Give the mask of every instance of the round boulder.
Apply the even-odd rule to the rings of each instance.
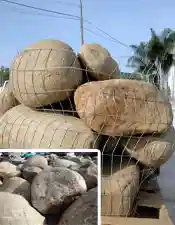
[[[17,166],[14,165],[7,161],[2,161],[4,162],[0,162],[0,177],[4,180],[10,177],[12,177],[19,176],[21,173],[20,169],[19,171],[17,167]]]
[[[10,80],[12,84],[12,90],[14,95],[19,102],[27,106],[33,107],[33,108],[51,104],[66,99],[71,95],[73,90],[81,83],[82,79],[82,73],[79,61],[76,55],[71,47],[65,43],[57,40],[52,40],[48,39],[39,41],[32,44],[23,50],[14,60],[11,70],[10,76]]]
[[[95,43],[90,43],[82,45],[79,51],[78,56],[83,66],[88,72],[88,74],[97,79],[98,80],[105,80],[109,79],[118,78],[120,75],[119,67],[117,62],[113,59],[111,55],[108,51],[108,50],[104,48],[100,45]]]
[[[51,157],[50,162],[49,164],[53,167],[58,167],[73,168],[71,167],[75,168],[79,168],[80,166],[81,165],[77,163],[70,160],[58,158],[59,157],[54,158],[56,157]]]
[[[7,84],[7,86],[1,91],[0,98],[0,116],[1,116],[7,111],[11,108],[18,104],[17,101],[14,96],[12,92],[11,88],[9,84]]]
[[[87,149],[98,148],[98,142],[99,144],[98,136],[79,118],[71,116],[58,114],[53,112],[40,112],[23,105],[19,105],[7,111],[1,118],[0,124],[0,128],[1,132],[0,131],[1,147],[5,148],[20,149],[58,149],[58,154],[60,149]]]
[[[136,159],[137,160],[145,166],[153,169],[158,168],[163,164],[167,162],[173,154],[175,150],[174,148],[175,144],[175,139],[174,141],[175,134],[175,130],[172,126],[166,132],[159,136],[148,135],[144,137],[140,136],[142,137],[136,136],[129,139],[125,138],[121,139],[121,143],[122,143],[125,150],[129,153],[131,157]]]
[[[30,183],[32,183],[32,182],[34,178],[38,173],[42,171],[42,169],[38,167],[31,166],[29,167],[25,167],[22,172],[23,177]]]
[[[172,124],[173,117],[171,105],[162,93],[157,90],[153,84],[140,81],[123,79],[112,79],[114,80],[98,81],[88,82],[78,87],[75,92],[74,97],[76,109],[80,117],[90,128],[98,133],[114,137],[117,136],[125,136],[139,134],[160,133],[165,131]]]
[[[48,162],[46,158],[42,156],[38,155],[33,156],[29,157],[27,161],[25,161],[24,165],[23,163],[23,168],[30,167],[38,167],[42,169],[46,168],[48,166]]]
[[[103,164],[102,168],[101,191],[101,216],[128,216],[132,215],[134,208],[134,202],[139,190],[139,184],[140,172],[139,168],[134,161],[129,158],[122,158],[122,162],[119,158],[121,157],[114,157],[112,161],[112,157],[109,157],[107,162]]]
[[[69,169],[60,167],[61,168],[57,167],[50,170],[43,171],[38,174],[34,179],[32,183],[31,190],[32,200],[32,204],[37,210],[43,214],[50,214],[59,213],[71,204],[74,200],[76,196],[80,195],[86,191],[87,187],[84,178],[78,173]]]
[[[59,225],[97,225],[98,223],[98,210],[97,205],[98,201],[97,200],[97,188],[95,188],[85,193],[71,204],[68,209],[64,212],[58,224]]]
[[[45,218],[41,215],[33,208],[30,205],[27,201],[26,199],[19,195],[6,192],[0,192],[0,203],[1,201],[0,208],[0,224],[3,225],[13,225],[11,224],[20,225],[25,225],[23,224],[30,225],[45,225]]]
[[[90,166],[80,168],[78,171],[84,178],[86,182],[88,190],[89,189],[91,189],[97,186],[98,180],[98,168],[96,164],[95,163],[91,163],[91,165],[88,165]]]
[[[22,196],[27,200],[30,201],[31,192],[30,188],[30,183],[27,181],[19,177],[14,177],[7,179],[0,187],[0,191],[3,192],[8,192],[21,195]]]

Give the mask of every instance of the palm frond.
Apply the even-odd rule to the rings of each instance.
[[[169,28],[165,28],[161,33],[159,37],[160,41],[164,44],[166,42],[167,38],[173,31],[173,30]]]

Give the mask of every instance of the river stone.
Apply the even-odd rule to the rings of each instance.
[[[172,155],[175,149],[175,129],[171,126],[166,132],[159,136],[148,136],[150,135],[143,137],[133,137],[129,139],[130,140],[124,139],[122,140],[123,146],[128,153],[134,158],[140,162],[147,167],[156,168],[160,167],[160,166],[168,161],[168,160]]]
[[[90,163],[92,164],[86,167],[83,167],[78,170],[77,170],[84,178],[86,182],[88,190],[93,188],[97,186],[98,180],[98,166],[94,163]]]
[[[86,191],[87,187],[84,178],[78,173],[72,170],[65,168],[59,167],[49,170],[40,172],[34,179],[31,186],[32,202],[33,206],[40,212],[43,214],[50,214],[59,213],[67,207],[74,201],[75,197],[80,195]]]
[[[32,182],[34,178],[38,173],[42,171],[42,169],[38,167],[28,166],[30,167],[25,167],[22,172],[23,177],[30,183],[32,183]]]
[[[97,188],[95,188],[85,193],[71,204],[68,208],[63,214],[58,224],[59,225],[97,225],[98,223],[98,217],[97,198],[98,200],[97,193]]]
[[[42,40],[34,43],[27,47],[16,56],[12,65],[11,70],[10,76],[10,80],[12,84],[12,90],[14,95],[19,102],[25,105],[33,108],[51,104],[60,101],[67,99],[71,95],[73,91],[82,81],[82,72],[79,61],[76,55],[71,47],[65,43],[57,40]]]
[[[50,164],[52,167],[61,167],[70,168],[74,167],[72,168],[77,168],[77,170],[80,166],[81,165],[77,163],[70,160],[58,158],[59,157],[52,157],[51,155]]]
[[[23,165],[23,168],[28,167],[38,167],[42,169],[46,168],[48,166],[48,162],[46,158],[42,156],[38,155],[34,155],[34,156],[29,157],[25,162]]]
[[[134,201],[139,189],[139,170],[135,163],[131,160],[126,161],[128,160],[123,159],[120,163],[115,160],[116,156],[113,160],[109,158],[108,163],[103,164],[102,170],[101,193],[101,215],[104,216],[128,216],[132,214],[132,212]]]
[[[0,187],[0,192],[8,192],[21,195],[22,196],[28,201],[30,201],[30,196],[31,192],[30,188],[30,183],[24,179],[19,177],[14,177],[7,179]]]
[[[2,161],[4,162],[0,162],[0,177],[5,180],[6,179],[10,177],[12,177],[19,176],[21,173],[20,169],[19,171],[17,167],[17,166],[14,165],[7,161]]]
[[[90,43],[82,45],[79,51],[78,56],[84,68],[88,73],[90,75],[98,80],[105,80],[109,79],[118,78],[120,75],[119,67],[117,62],[113,59],[111,55],[108,51],[108,50],[101,46],[101,45],[94,43]]]
[[[74,95],[76,109],[81,119],[93,130],[104,135],[115,136],[130,135],[148,133],[160,133],[166,130],[172,124],[173,117],[171,105],[165,97],[155,88],[153,84],[140,81],[123,79],[112,79],[114,80],[98,81],[88,82],[78,87]]]
[[[14,224],[15,225],[25,225],[23,224],[30,225],[46,225],[45,222],[45,218],[41,215],[33,208],[30,205],[25,198],[19,195],[6,192],[0,192],[0,203],[1,201],[0,208],[0,224],[3,225],[10,225]]]

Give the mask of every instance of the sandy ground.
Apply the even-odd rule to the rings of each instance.
[[[175,152],[174,154],[169,160],[166,164],[162,165],[160,171],[160,175],[158,179],[160,188],[161,188],[161,192],[163,196],[164,200],[169,212],[169,216],[170,216],[174,224],[175,224]]]

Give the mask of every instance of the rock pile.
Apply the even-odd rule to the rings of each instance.
[[[17,166],[7,161],[0,162],[0,176],[1,180],[0,191],[0,202],[4,204],[0,204],[0,225],[6,225],[17,224],[21,225],[25,224],[32,225],[34,224],[39,225],[86,225],[96,225],[98,220],[97,207],[97,198],[98,174],[97,165],[92,157],[75,156],[69,157],[71,156],[60,157],[55,154],[50,154],[47,158],[39,155],[32,156],[24,162]]]
[[[149,177],[148,171],[153,171],[157,169],[170,158],[174,150],[174,129],[172,125],[173,117],[171,105],[164,95],[153,84],[137,80],[121,79],[119,66],[108,51],[98,44],[92,43],[83,45],[77,55],[69,45],[56,40],[44,40],[35,43],[26,48],[15,58],[11,68],[9,88],[9,94],[4,95],[9,105],[4,107],[1,100],[2,115],[0,119],[0,144],[2,148],[48,148],[52,149],[71,148],[97,148],[101,150],[103,158],[102,163],[102,215],[113,215],[126,216],[131,214],[136,195],[142,182],[142,177]],[[33,200],[34,206],[43,213],[47,212],[52,203],[54,211],[58,196],[44,206],[42,196],[35,197],[36,193],[32,195],[37,202]],[[86,168],[81,173],[86,181],[86,185],[92,188],[94,180],[93,174],[94,167]],[[24,170],[24,177],[29,181],[44,168],[31,167]],[[46,169],[42,174],[42,179],[50,181],[62,172],[56,169],[52,169],[49,175]],[[72,163],[65,161],[65,165],[73,167],[75,172],[80,169],[76,162]],[[82,193],[84,189],[83,182],[80,187],[73,193]],[[18,105],[14,106],[8,98],[16,99]],[[43,183],[44,190],[43,195],[47,192],[47,184]],[[41,179],[37,179],[32,186],[37,186]],[[53,166],[59,164],[59,160],[54,162]],[[64,200],[65,194],[59,197]],[[68,171],[67,177],[71,176]],[[57,204],[58,208],[63,206]]]

